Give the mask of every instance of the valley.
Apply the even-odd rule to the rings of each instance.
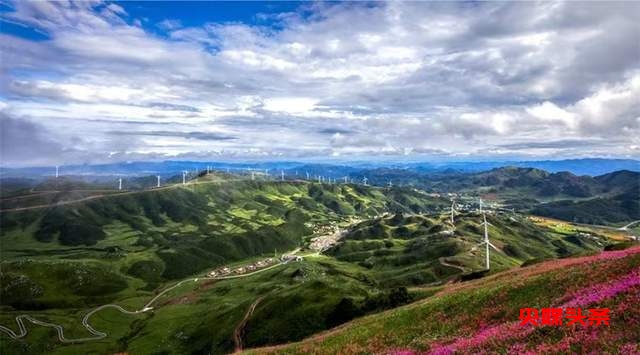
[[[627,242],[633,230],[604,226],[587,226],[533,216],[503,206],[505,200],[494,200],[484,204],[489,236],[497,249],[490,252],[491,269],[486,271],[481,243],[483,227],[477,192],[455,193],[456,209],[451,220],[451,197],[441,193],[428,193],[412,187],[378,187],[352,183],[332,184],[295,180],[277,181],[216,172],[198,175],[184,185],[179,182],[158,189],[102,193],[81,197],[72,187],[50,193],[58,196],[42,206],[40,191],[11,197],[12,207],[2,211],[2,283],[0,324],[4,339],[0,351],[12,353],[79,353],[95,352],[168,353],[203,352],[224,353],[300,340],[355,319],[432,297],[444,289],[519,267],[555,259],[595,254],[612,243]]]

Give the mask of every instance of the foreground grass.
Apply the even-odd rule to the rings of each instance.
[[[299,343],[269,348],[253,349],[249,353],[381,354],[399,351],[437,353],[486,353],[507,352],[522,353],[529,351],[536,353],[637,353],[640,336],[640,310],[637,306],[640,295],[640,286],[630,283],[624,290],[602,299],[583,298],[585,294],[608,294],[599,290],[608,290],[615,284],[635,279],[640,273],[640,247],[636,246],[627,250],[601,253],[593,256],[556,260],[500,273],[487,278],[448,286],[435,295],[407,306],[357,320]],[[569,303],[583,308],[610,308],[612,315],[611,326],[579,328],[566,326],[529,329],[518,326],[519,309],[529,307],[537,308],[559,306]]]

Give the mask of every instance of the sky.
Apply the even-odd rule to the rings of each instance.
[[[0,88],[1,160],[3,167],[171,159],[210,160],[354,160],[363,158],[397,160],[520,160],[592,157],[640,158],[640,2],[200,2],[4,1],[0,1]]]

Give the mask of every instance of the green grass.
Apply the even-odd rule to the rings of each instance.
[[[344,185],[340,186],[299,183],[245,182],[229,184],[223,182],[125,195],[116,195],[81,203],[30,211],[3,213],[0,237],[2,272],[4,282],[0,295],[3,324],[15,327],[13,317],[20,314],[30,314],[38,318],[53,319],[63,324],[69,337],[87,335],[79,320],[92,307],[106,303],[115,303],[137,310],[157,292],[178,279],[201,274],[217,266],[244,264],[278,251],[283,252],[299,246],[312,235],[306,224],[347,223],[350,217],[360,218],[388,211],[413,211],[394,199],[410,199],[422,209],[445,205],[443,200],[417,198],[412,191],[399,189],[389,196],[379,189]],[[135,353],[208,351],[225,352],[233,349],[231,333],[248,308],[259,295],[267,294],[263,304],[256,309],[255,316],[259,319],[280,309],[286,309],[296,302],[288,321],[301,323],[293,334],[287,330],[287,322],[279,320],[247,323],[246,340],[250,345],[263,345],[288,339],[296,340],[327,327],[326,318],[344,296],[360,302],[382,291],[366,274],[366,269],[322,257],[312,257],[300,265],[291,265],[246,279],[222,281],[209,288],[193,289],[196,285],[187,284],[169,293],[152,314],[133,317],[109,310],[95,314],[95,326],[111,335],[101,341],[70,345],[58,343],[53,332],[29,325],[32,332],[24,341],[2,341],[1,353],[80,353],[128,351]],[[100,234],[78,235],[62,238],[67,223],[100,230]],[[313,316],[317,322],[313,328],[303,324]],[[314,303],[302,301],[313,296]]]
[[[598,336],[582,338],[578,328],[575,333],[570,327],[542,327],[529,336],[522,338],[515,332],[498,339],[482,342],[481,330],[490,327],[502,327],[518,321],[520,309],[526,307],[540,308],[560,304],[567,295],[582,289],[603,285],[630,274],[640,266],[640,254],[637,250],[624,258],[587,258],[546,263],[494,275],[489,278],[446,287],[439,293],[412,304],[378,314],[358,319],[327,334],[310,338],[302,342],[285,345],[272,349],[256,349],[247,353],[307,354],[346,354],[387,353],[399,350],[424,351],[434,350],[442,343],[451,343],[462,338],[478,339],[473,346],[459,348],[456,353],[472,354],[481,352],[496,353],[508,352],[509,348],[517,344],[524,345],[528,350],[543,349],[551,349],[556,343],[563,342],[570,344],[573,353],[586,353],[590,352],[617,353],[621,345],[637,343],[639,328],[628,326],[640,320],[640,313],[631,301],[640,297],[636,286],[613,298],[603,301],[598,305],[611,308],[614,313],[610,327],[593,328]],[[626,309],[626,315],[614,315],[621,309]],[[546,350],[555,353],[564,353],[559,350]]]

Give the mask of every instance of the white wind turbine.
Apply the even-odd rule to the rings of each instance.
[[[483,218],[484,234],[484,238],[482,242],[477,246],[480,246],[485,245],[485,261],[486,269],[489,270],[490,268],[490,251],[489,247],[491,247],[497,251],[499,251],[499,249],[490,242],[488,234],[488,223],[486,219],[486,215],[482,208],[482,200],[480,200],[480,210],[482,214]]]
[[[161,185],[160,184],[160,175],[157,175],[157,187],[158,189]]]
[[[365,177],[363,179],[363,183],[366,187],[368,184],[368,179],[369,178]]]
[[[452,199],[451,209],[450,216],[451,224],[454,225],[455,206],[455,200]]]
[[[122,178],[117,179],[119,180],[118,190],[122,190]]]
[[[59,176],[59,166],[54,167],[56,168],[56,170],[55,174],[56,180]]]
[[[308,171],[306,171],[306,179],[309,180],[310,179],[310,175]]]
[[[185,185],[186,185],[186,179],[187,171],[183,171],[182,174],[183,172],[183,180],[182,184]]]
[[[284,172],[285,171],[281,170],[281,181],[284,181]]]

